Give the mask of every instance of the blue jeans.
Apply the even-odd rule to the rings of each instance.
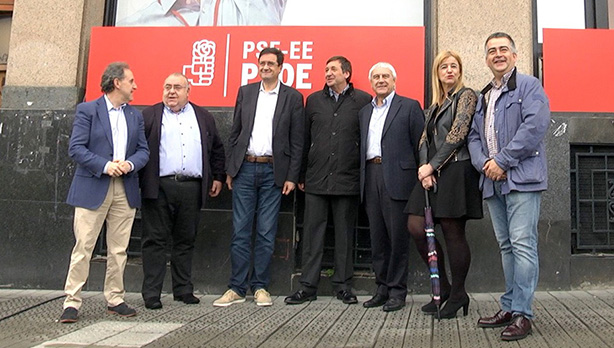
[[[231,248],[232,273],[229,287],[241,296],[246,296],[248,281],[253,292],[261,288],[266,289],[270,281],[270,273],[269,268],[274,248],[275,238],[278,225],[278,217],[281,200],[281,188],[275,185],[273,169],[273,164],[244,162],[238,173],[233,179],[232,201],[233,213],[233,234]],[[254,215],[257,214],[255,244],[253,250],[253,267],[250,267],[252,256],[252,234]],[[251,280],[248,278],[251,268]]]
[[[538,242],[537,226],[540,212],[541,192],[523,192],[513,191],[506,195],[501,195],[501,182],[496,182],[495,187],[495,194],[486,201],[491,217],[496,239],[499,244],[505,280],[505,292],[500,298],[501,310],[515,314],[521,314],[529,318],[533,318],[532,304],[539,275]]]

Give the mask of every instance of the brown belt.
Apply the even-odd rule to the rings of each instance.
[[[380,164],[382,163],[382,158],[380,157],[377,157],[370,159],[366,161],[367,163]]]
[[[273,157],[271,156],[256,156],[246,155],[245,157],[245,161],[252,163],[273,163]]]

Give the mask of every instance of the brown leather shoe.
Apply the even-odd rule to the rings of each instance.
[[[513,318],[512,322],[501,334],[501,339],[505,341],[512,341],[519,340],[524,338],[528,335],[532,333],[532,328],[531,321],[522,315],[518,315]]]
[[[478,321],[478,327],[485,328],[494,328],[498,327],[507,326],[512,322],[512,313],[499,310],[494,316],[490,317],[481,317]]]

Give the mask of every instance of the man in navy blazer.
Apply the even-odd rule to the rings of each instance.
[[[304,120],[303,97],[298,91],[281,83],[279,77],[283,64],[284,55],[278,48],[264,48],[259,55],[259,74],[262,81],[243,86],[239,89],[229,141],[226,172],[228,188],[232,190],[233,200],[233,234],[231,250],[232,273],[228,291],[220,298],[214,301],[214,306],[228,306],[234,303],[244,302],[248,284],[254,294],[256,305],[267,306],[273,305],[267,289],[270,279],[269,267],[274,248],[278,216],[282,194],[289,195],[294,189],[299,178],[302,156],[304,133]],[[255,212],[257,219],[255,244],[253,248],[253,267],[250,267],[252,258],[252,228]],[[251,272],[251,279],[247,278]]]
[[[373,298],[363,303],[366,308],[382,306],[384,311],[395,311],[404,307],[407,289],[409,237],[406,225],[408,216],[403,211],[412,190],[417,180],[418,148],[419,140],[424,128],[424,116],[418,101],[395,94],[396,72],[393,66],[388,63],[381,62],[374,65],[369,72],[369,77],[375,96],[371,103],[362,108],[359,113],[361,134],[361,197],[365,203],[366,212],[369,219],[373,267],[376,278],[377,291]]]
[[[144,133],[144,125],[141,113],[126,103],[132,100],[133,91],[137,88],[133,74],[127,64],[122,62],[108,64],[102,76],[101,85],[104,95],[95,101],[79,104],[76,109],[76,113],[69,145],[69,155],[77,164],[74,177],[68,194],[67,203],[75,206],[74,231],[76,242],[72,251],[70,265],[65,286],[66,298],[63,305],[64,310],[59,322],[66,323],[76,322],[82,301],[81,291],[89,275],[89,264],[97,238],[105,221],[107,228],[107,269],[104,287],[104,295],[108,305],[109,313],[124,316],[134,316],[137,312],[125,304],[124,295],[123,274],[127,258],[126,253],[136,209],[141,205],[137,172],[148,162],[149,153]]]
[[[149,162],[139,173],[143,199],[142,214],[143,228],[142,245],[143,277],[142,295],[147,309],[162,309],[160,298],[167,266],[167,242],[171,236],[171,265],[173,299],[189,304],[196,304],[201,301],[193,295],[193,284],[191,280],[193,254],[201,208],[203,208],[208,196],[215,197],[221,192],[222,184],[225,179],[224,164],[225,160],[223,144],[218,134],[214,118],[207,110],[188,101],[190,86],[186,77],[179,73],[173,73],[164,80],[162,102],[149,107],[143,110],[146,137],[151,154]]]

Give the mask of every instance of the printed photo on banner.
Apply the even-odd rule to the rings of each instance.
[[[299,26],[423,26],[424,10],[424,0],[377,0],[377,8],[386,9],[386,15],[375,15],[373,9],[376,1],[370,0],[203,0],[117,0],[116,15],[116,26],[243,26],[251,25],[270,26],[276,25]]]

